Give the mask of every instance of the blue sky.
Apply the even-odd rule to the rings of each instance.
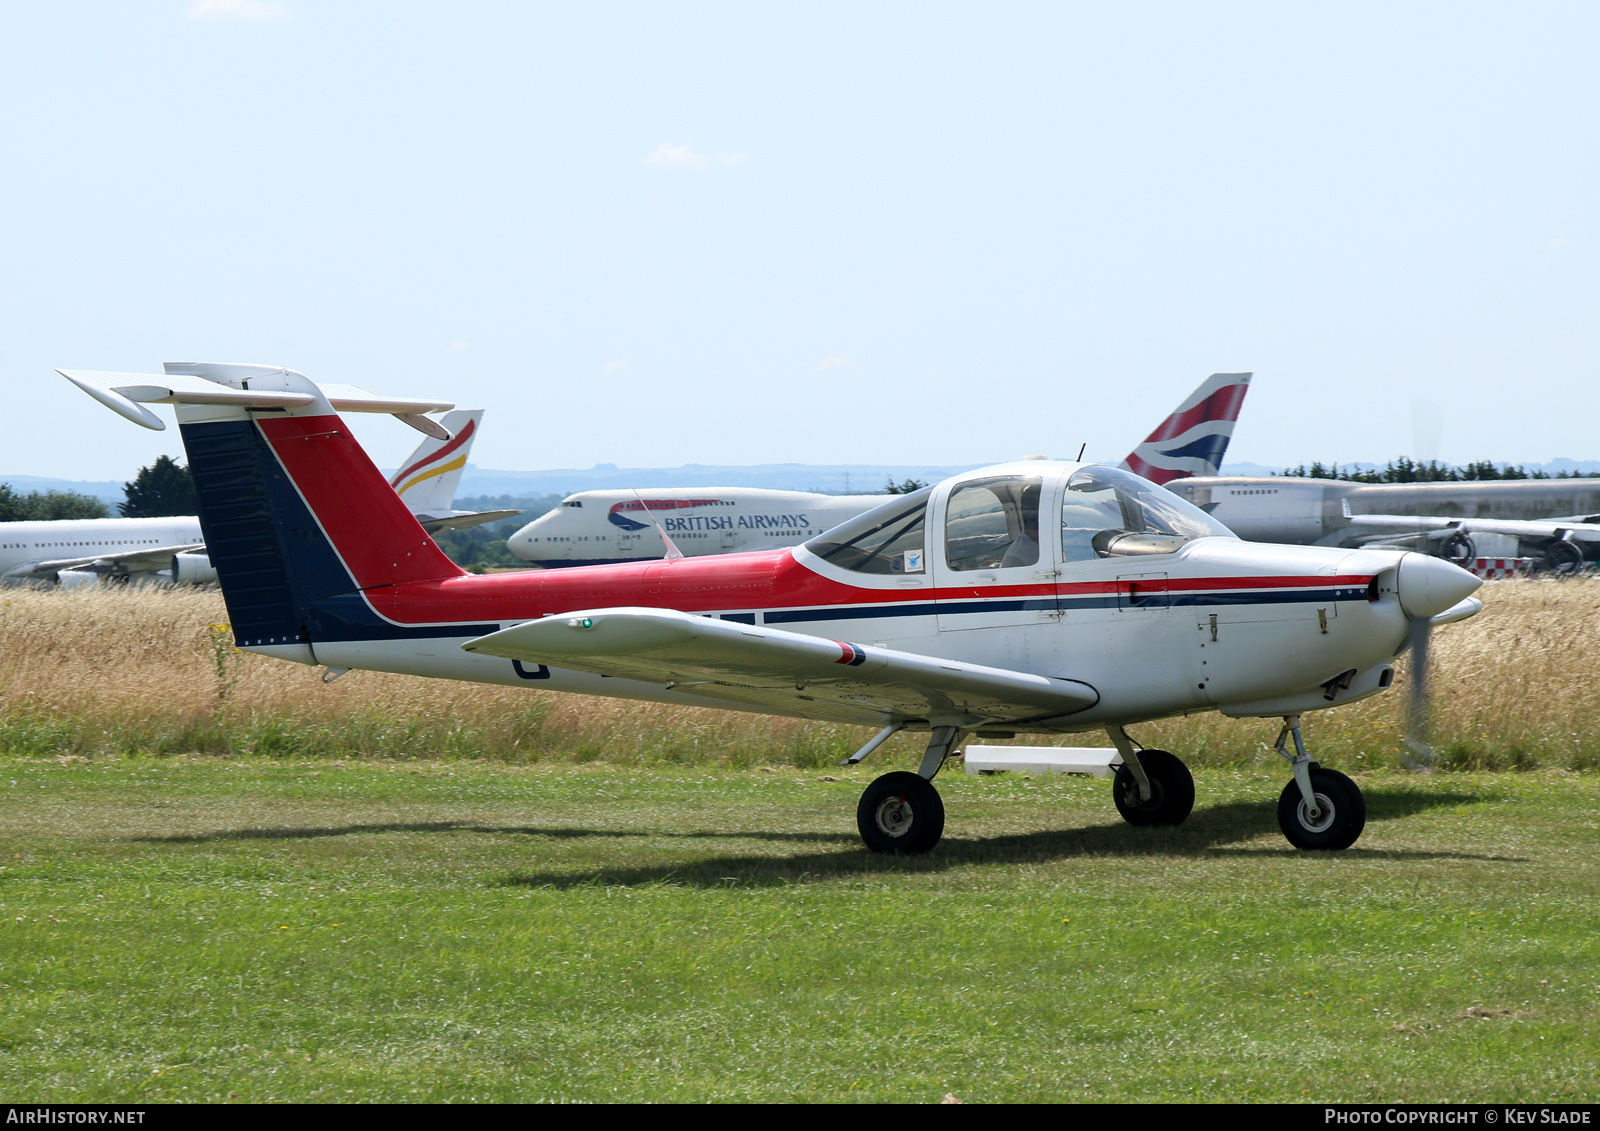
[[[762,462],[974,463],[1037,452],[1118,458],[1210,371],[1257,371],[1230,458],[1261,463],[1425,457],[1527,461],[1600,456],[1589,414],[1600,374],[1597,101],[1592,59],[1600,8],[1557,4],[420,4],[174,0],[5,6],[0,12],[0,249],[0,368],[14,413],[0,472],[117,480],[177,442],[120,421],[52,374],[53,367],[153,370],[164,360],[267,361],[384,391],[443,396],[490,411],[474,462],[500,468]],[[380,464],[398,460],[415,434],[385,419],[361,427]]]

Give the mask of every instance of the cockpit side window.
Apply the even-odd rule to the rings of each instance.
[[[908,495],[898,496],[804,543],[808,551],[840,568],[867,574],[918,574],[924,572],[925,518],[933,488],[926,488]]]
[[[1039,561],[1039,510],[1042,482],[1038,477],[1003,476],[963,483],[953,490],[946,508],[945,547],[946,563],[952,571],[986,570],[1034,565]]]
[[[564,500],[560,505],[563,507],[574,508],[581,508],[583,504],[582,500],[573,499]]]
[[[1110,557],[1155,555],[1174,552],[1187,542],[1200,537],[1235,537],[1230,530],[1179,497],[1131,473],[1108,467],[1083,467],[1068,480],[1062,506],[1062,539],[1064,563]]]

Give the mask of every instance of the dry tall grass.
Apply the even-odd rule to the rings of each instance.
[[[227,616],[216,591],[6,591],[0,598],[0,751],[31,756],[195,753],[287,757],[477,758],[522,762],[542,761],[819,766],[836,762],[864,739],[863,729],[367,672],[322,685],[318,670],[235,652],[226,633],[212,629]],[[1485,614],[1435,634],[1435,737],[1444,765],[1469,768],[1600,768],[1600,686],[1589,676],[1600,647],[1600,586],[1587,580],[1498,582],[1484,587]],[[1393,693],[1307,719],[1307,734],[1315,753],[1333,765],[1373,769],[1395,765],[1405,696]],[[1136,728],[1141,741],[1173,750],[1196,765],[1238,764],[1263,758],[1276,729],[1270,720],[1228,720],[1209,714]],[[1095,742],[1092,735],[1062,741]]]

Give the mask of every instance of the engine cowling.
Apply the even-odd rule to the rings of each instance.
[[[181,584],[199,584],[214,583],[218,581],[218,575],[207,554],[203,552],[186,552],[175,555],[172,572],[173,582]]]

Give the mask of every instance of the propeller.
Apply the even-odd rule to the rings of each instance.
[[[1409,703],[1400,756],[1404,766],[1421,773],[1431,769],[1437,758],[1431,742],[1428,684],[1432,628],[1467,618],[1482,610],[1482,601],[1470,595],[1482,585],[1481,579],[1443,559],[1413,552],[1404,555],[1396,572],[1395,586],[1398,602],[1407,619],[1406,646],[1411,650]]]
[[[1410,651],[1410,684],[1405,729],[1402,738],[1400,757],[1407,769],[1417,772],[1425,772],[1431,769],[1436,759],[1436,753],[1430,742],[1428,690],[1429,654],[1432,627],[1431,618],[1407,617],[1407,645]]]

